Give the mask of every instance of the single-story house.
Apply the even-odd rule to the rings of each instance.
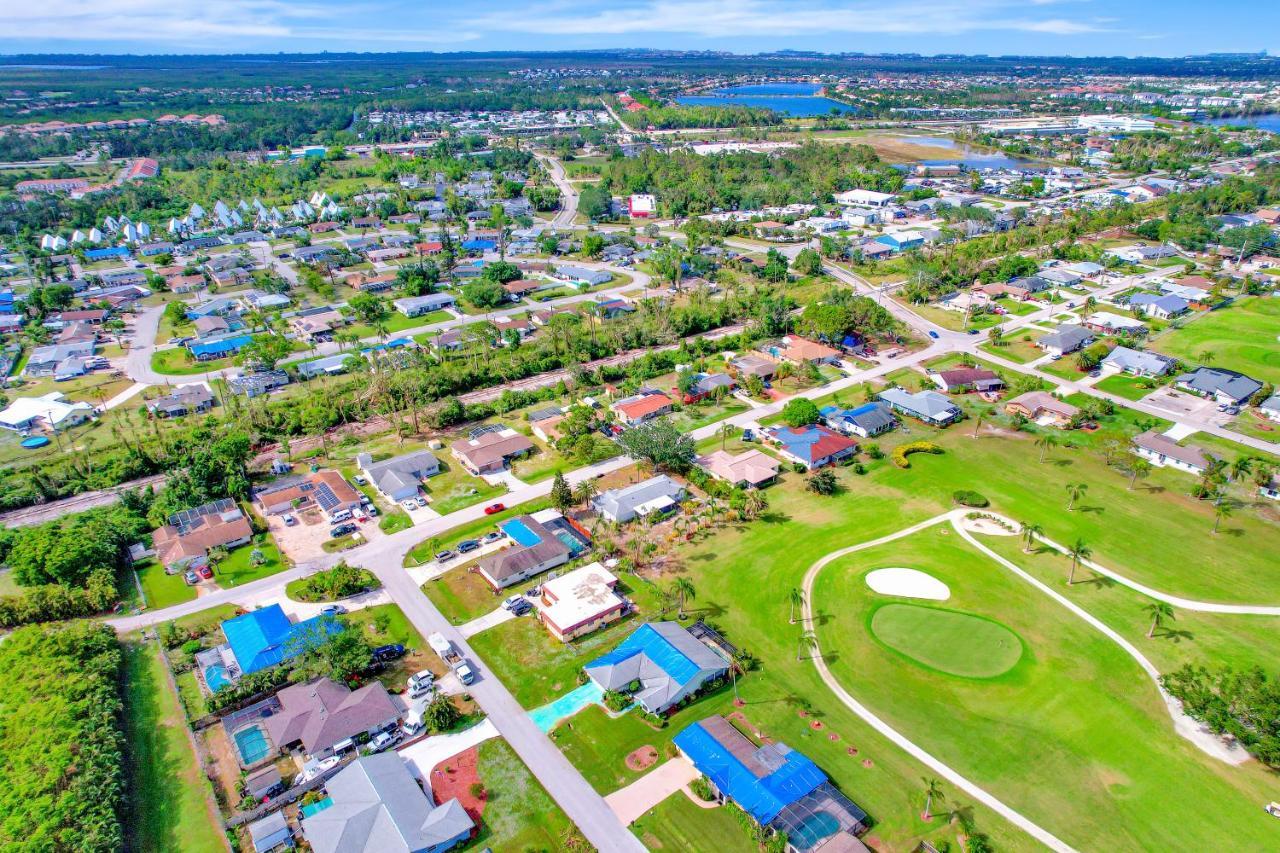
[[[252,336],[247,334],[241,334],[190,342],[186,345],[193,357],[198,361],[213,360],[234,354],[247,345],[252,341]]]
[[[394,750],[357,758],[325,782],[328,805],[302,819],[302,830],[314,853],[441,853],[469,840],[475,825],[457,797],[437,806],[414,778],[403,759]]]
[[[833,363],[839,360],[840,351],[824,344],[795,335],[788,335],[777,341],[761,345],[759,349],[771,357],[797,365],[808,363],[816,365]]]
[[[989,369],[979,368],[961,367],[937,372],[932,377],[942,390],[949,392],[961,392],[976,391],[983,392],[999,390],[1004,387],[1004,382],[998,375]]]
[[[589,678],[605,690],[623,691],[636,682],[641,683],[639,688],[632,696],[649,713],[662,714],[685,699],[696,694],[708,682],[724,677],[731,662],[718,650],[700,640],[676,622],[645,623],[611,651],[585,665],[584,669]]]
[[[177,387],[170,393],[147,402],[147,409],[160,418],[178,417],[193,413],[203,413],[208,411],[214,406],[214,398],[210,390],[203,384],[190,384]]]
[[[298,374],[304,378],[311,378],[322,374],[337,375],[346,372],[348,368],[347,363],[348,359],[357,357],[349,353],[340,353],[330,356],[326,356],[308,361],[297,363]]]
[[[590,540],[590,535],[566,519],[556,510],[550,509],[529,515],[519,516],[501,523],[500,528],[513,545],[479,559],[477,569],[482,578],[495,590],[500,590],[567,563],[585,550]]]
[[[504,470],[510,461],[533,451],[536,447],[528,438],[511,428],[503,427],[502,429],[486,432],[474,437],[460,440],[454,443],[451,448],[452,455],[472,474],[478,476],[482,474],[498,473]]]
[[[294,847],[293,835],[282,809],[271,813],[264,817],[248,825],[247,829],[255,853],[267,853],[282,847]]]
[[[33,348],[22,375],[35,377],[44,376],[57,376],[61,365],[71,360],[93,357],[96,347],[95,341],[90,340],[77,342],[42,346]]]
[[[304,683],[294,684],[279,691],[275,697],[281,708],[262,721],[276,748],[286,749],[299,742],[312,758],[322,759],[345,750],[355,737],[374,734],[394,726],[399,720],[401,712],[381,682],[374,680],[355,691],[326,677],[321,677]]]
[[[1164,434],[1150,430],[1137,436],[1133,440],[1134,452],[1158,467],[1170,467],[1196,474],[1202,474],[1209,466],[1210,455],[1197,446],[1192,445],[1182,446]]]
[[[1264,386],[1261,382],[1244,374],[1223,368],[1201,367],[1193,372],[1179,376],[1175,381],[1177,387],[1205,397],[1211,397],[1222,403],[1238,405],[1245,403]]]
[[[1146,315],[1160,319],[1170,319],[1185,313],[1189,310],[1189,302],[1184,298],[1173,295],[1158,296],[1142,292],[1129,297],[1128,304],[1131,308],[1142,310]]]
[[[1266,399],[1257,407],[1260,414],[1275,422],[1280,422],[1280,394],[1276,394]]]
[[[1020,415],[1031,421],[1063,429],[1070,428],[1073,420],[1079,412],[1078,408],[1061,400],[1044,391],[1031,391],[1009,400],[1005,406],[1006,413],[1012,415]]]
[[[306,650],[313,645],[323,641],[325,637],[342,630],[341,624],[329,616],[318,616],[295,623],[290,621],[279,604],[272,604],[224,621],[221,626],[237,671],[228,674],[234,678],[273,666]]]
[[[739,488],[758,488],[773,482],[779,473],[780,465],[776,459],[759,450],[752,449],[736,455],[723,450],[717,450],[711,453],[697,458],[696,463],[711,476]]]
[[[169,574],[173,574],[204,562],[209,550],[219,546],[228,550],[250,543],[253,535],[253,529],[240,507],[231,498],[225,498],[174,514],[168,518],[168,523],[153,532],[152,541],[157,560]]]
[[[607,283],[612,280],[613,274],[604,270],[595,270],[568,265],[556,267],[553,276],[564,281],[574,282],[580,285],[595,286]]]
[[[1173,248],[1166,246],[1153,246],[1133,245],[1107,249],[1103,253],[1130,263],[1139,263],[1158,260],[1166,258],[1174,257],[1178,254]]]
[[[438,474],[440,469],[440,462],[431,452],[423,450],[375,462],[369,453],[359,453],[355,459],[361,471],[378,490],[389,499],[396,502],[417,496],[422,480]]]
[[[777,361],[759,355],[747,354],[734,358],[729,362],[729,366],[741,380],[751,376],[759,377],[762,381],[770,381],[777,371]]]
[[[693,403],[713,395],[719,389],[724,389],[726,393],[732,391],[736,386],[736,381],[726,373],[716,373],[712,374],[698,374],[696,383],[683,398],[683,403]]]
[[[873,208],[880,208],[885,207],[892,203],[896,196],[892,194],[862,189],[854,189],[838,193],[833,196],[835,203],[842,206]]]
[[[1172,367],[1173,359],[1152,352],[1137,350],[1122,346],[1117,346],[1100,362],[1101,368],[1118,371],[1138,376],[1151,377],[1163,376]]]
[[[1095,331],[1107,334],[1145,335],[1149,328],[1141,321],[1134,318],[1107,312],[1095,312],[1083,320],[1084,326]]]
[[[891,388],[879,394],[880,399],[890,405],[894,411],[937,425],[945,425],[959,419],[962,415],[960,408],[953,404],[946,396],[934,391],[925,391],[911,393],[899,388]]]
[[[297,510],[304,511],[316,506],[330,517],[343,510],[355,510],[361,505],[361,495],[338,471],[325,469],[270,484],[253,490],[253,498],[264,515],[278,515]]]
[[[776,445],[784,459],[801,465],[810,470],[832,464],[857,452],[858,442],[818,423],[801,427],[777,426],[766,429],[764,433],[772,443]]]
[[[897,421],[888,405],[882,402],[870,402],[853,409],[844,409],[834,405],[826,406],[820,410],[823,421],[828,427],[847,435],[856,435],[866,439],[891,430],[897,425]]]
[[[1092,342],[1094,338],[1093,333],[1081,326],[1073,324],[1061,324],[1052,332],[1043,336],[1036,341],[1036,346],[1051,355],[1062,356],[1076,351]]]
[[[192,323],[197,339],[204,339],[226,334],[233,330],[228,318],[218,315],[209,315],[196,318]]]
[[[0,428],[18,432],[29,431],[41,423],[48,429],[59,430],[82,423],[92,417],[93,407],[85,402],[67,402],[61,392],[54,391],[37,398],[15,398],[0,413]]]
[[[436,293],[422,296],[401,298],[392,301],[392,305],[401,313],[407,317],[417,317],[434,311],[453,307],[456,303],[455,297],[445,293]]]
[[[621,619],[627,613],[628,603],[614,590],[619,579],[599,562],[594,562],[541,584],[538,616],[551,634],[562,642],[568,642]]]
[[[673,408],[673,402],[665,393],[655,390],[648,390],[615,402],[611,407],[623,424],[635,426],[671,412]]]
[[[261,396],[290,383],[289,374],[283,370],[260,370],[227,378],[226,381],[229,388],[234,394],[242,394],[250,398]]]
[[[647,480],[628,486],[603,492],[591,500],[596,511],[607,520],[617,523],[624,523],[653,512],[667,512],[676,508],[686,495],[684,487],[666,475],[658,475]]]

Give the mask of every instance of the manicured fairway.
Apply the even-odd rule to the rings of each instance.
[[[1200,363],[1200,353],[1208,351],[1214,354],[1212,365],[1240,371],[1262,381],[1280,385],[1280,300],[1268,296],[1243,299],[1228,307],[1191,320],[1181,328],[1159,337],[1151,343],[1154,349],[1193,363]]]
[[[1022,645],[1016,634],[996,622],[970,614],[939,608],[907,604],[889,604],[878,608],[870,620],[870,628],[874,636],[891,649],[927,667],[962,677],[989,678],[1003,674],[1015,666],[1022,654]]]
[[[817,579],[812,600],[826,616],[814,627],[833,674],[852,695],[925,748],[1078,849],[1210,849],[1229,836],[1237,849],[1261,849],[1274,844],[1275,821],[1258,808],[1274,791],[1274,780],[1256,765],[1234,767],[1210,758],[1177,735],[1153,683],[1120,647],[1047,596],[967,544],[947,525],[832,562]],[[904,561],[946,581],[954,593],[947,605],[1002,622],[1026,641],[1026,660],[992,681],[959,677],[923,667],[903,666],[901,658],[873,640],[866,619],[878,599],[861,580],[867,567]],[[1195,822],[1179,819],[1195,812]]]

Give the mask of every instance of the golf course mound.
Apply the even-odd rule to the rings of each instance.
[[[992,678],[1007,672],[1017,664],[1022,654],[1022,643],[1014,632],[997,622],[972,614],[917,605],[896,603],[883,605],[872,616],[870,628],[875,637],[887,647],[928,668],[952,675],[969,678]]]
[[[946,601],[950,596],[950,590],[944,582],[922,571],[908,568],[884,568],[870,571],[865,578],[868,587],[879,594],[939,601]]]

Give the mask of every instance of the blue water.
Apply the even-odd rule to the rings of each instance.
[[[1250,116],[1238,116],[1206,120],[1206,124],[1218,126],[1225,125],[1244,125],[1270,131],[1276,133],[1280,133],[1280,113],[1272,113]]]
[[[226,675],[226,667],[220,664],[214,664],[205,668],[204,673],[204,678],[211,692],[215,692],[231,682]]]
[[[539,536],[532,531],[528,526],[518,519],[512,519],[500,525],[503,531],[518,544],[527,547],[531,547],[541,541]]]
[[[789,840],[797,847],[801,849],[811,849],[817,846],[820,841],[840,831],[840,823],[835,817],[825,812],[818,811],[812,814],[796,827],[789,827]]]
[[[575,556],[583,550],[584,546],[577,538],[564,531],[556,531],[555,535],[569,550],[571,554]]]
[[[841,113],[855,113],[855,108],[832,99],[815,95],[821,87],[813,84],[793,83],[768,83],[736,86],[711,91],[703,95],[680,96],[675,99],[677,103],[694,106],[742,106],[769,109],[782,114],[795,117],[810,117],[831,114],[833,109]]]
[[[233,736],[238,750],[245,765],[251,765],[266,757],[271,751],[271,744],[264,731],[260,726],[254,725],[237,731]]]
[[[23,448],[30,449],[35,449],[47,446],[50,442],[49,438],[42,436],[34,436],[25,439],[20,443]]]
[[[929,166],[958,165],[971,169],[1016,169],[1025,168],[1031,165],[1030,161],[1004,154],[1000,152],[987,151],[960,144],[956,140],[946,137],[920,136],[897,137],[895,141],[903,143],[937,148],[949,152],[953,152],[955,156],[937,159],[926,159],[918,161]]]
[[[300,810],[303,818],[311,817],[333,805],[332,798],[326,797],[309,805],[302,806]]]
[[[597,683],[590,681],[548,704],[529,712],[529,716],[542,732],[549,733],[561,721],[577,713],[589,705],[600,702],[603,698],[603,690]]]

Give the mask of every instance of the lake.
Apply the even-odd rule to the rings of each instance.
[[[992,151],[972,147],[947,137],[918,136],[896,137],[894,141],[902,144],[939,149],[940,156],[936,158],[923,158],[915,161],[929,166],[960,165],[969,169],[1021,169],[1034,167],[1032,161],[1008,155],[998,151]]]
[[[815,84],[797,83],[764,83],[728,87],[709,91],[706,95],[677,96],[676,102],[683,105],[720,107],[729,106],[739,106],[769,109],[781,114],[793,117],[810,117],[831,114],[833,109],[842,113],[855,113],[855,108],[835,100],[817,95],[821,87]]]
[[[1280,134],[1280,113],[1272,113],[1247,116],[1236,116],[1205,120],[1206,124],[1218,126],[1227,125],[1246,125]]]

